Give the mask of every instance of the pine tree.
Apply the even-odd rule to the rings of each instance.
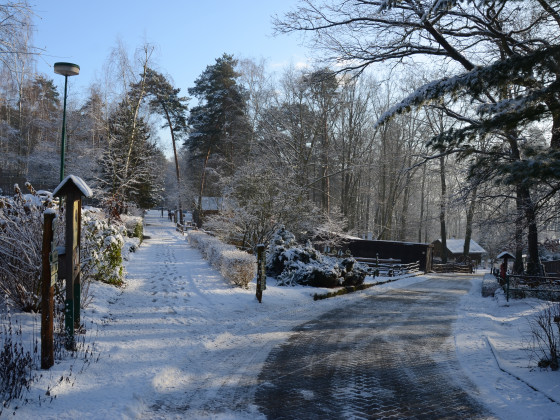
[[[142,208],[148,208],[156,204],[160,199],[161,182],[158,170],[155,168],[156,158],[162,154],[150,140],[150,129],[142,117],[138,117],[134,125],[130,113],[130,109],[123,100],[109,120],[109,137],[107,147],[102,156],[99,163],[101,170],[99,185],[103,191],[112,215],[117,215],[125,212],[129,203],[133,203]]]
[[[187,109],[187,98],[178,96],[180,89],[173,88],[169,81],[161,74],[149,68],[146,72],[145,87],[150,106],[154,108],[166,121],[163,128],[169,128],[171,136],[174,155],[177,184],[178,191],[181,191],[181,179],[179,163],[176,144],[177,138],[187,133],[186,115]],[[179,221],[183,225],[183,216],[181,195],[179,192],[178,197]]]
[[[217,59],[215,64],[208,67],[195,82],[195,87],[189,89],[189,93],[199,99],[199,105],[191,109],[188,121],[190,128],[189,136],[185,143],[194,164],[202,168],[198,201],[199,212],[201,209],[202,198],[206,189],[206,171],[210,163],[218,177],[231,176],[237,166],[241,165],[247,158],[250,135],[250,127],[247,119],[244,89],[237,82],[239,75],[235,70],[236,61],[232,55],[225,54]]]

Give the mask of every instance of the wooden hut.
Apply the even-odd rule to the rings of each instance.
[[[217,214],[223,209],[223,197],[209,197],[203,196],[201,203],[201,214],[199,214],[198,202],[195,203],[195,209],[192,216],[195,223],[200,227],[203,223],[206,217],[210,215]]]
[[[418,262],[420,271],[431,271],[432,255],[432,248],[431,244],[393,241],[373,240],[349,239],[343,248],[344,252],[347,248],[354,257],[363,258],[395,259],[404,264],[408,264]]]
[[[445,252],[447,256],[448,261],[457,261],[463,254],[465,239],[446,239],[446,248]],[[481,263],[482,256],[488,252],[473,240],[470,240],[469,255],[470,259],[477,264]],[[442,259],[444,253],[441,239],[432,242],[434,249],[434,258]]]

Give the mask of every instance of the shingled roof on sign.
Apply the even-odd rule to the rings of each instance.
[[[515,259],[515,256],[512,254],[506,251],[505,251],[501,253],[495,258],[500,259],[505,259],[503,258],[511,259]]]
[[[69,189],[73,187],[77,189],[81,192],[83,196],[88,197],[92,197],[93,193],[89,186],[80,177],[73,175],[68,175],[55,189],[53,192],[53,197],[58,197],[66,195]]]

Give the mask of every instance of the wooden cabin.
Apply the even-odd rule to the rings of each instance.
[[[465,239],[446,239],[446,253],[448,261],[456,261],[461,259],[463,255],[464,245]],[[486,250],[473,240],[470,240],[469,256],[472,262],[475,262],[478,266],[481,262],[483,254],[487,254]],[[434,254],[434,257],[441,260],[444,254],[443,252],[441,239],[432,242]]]

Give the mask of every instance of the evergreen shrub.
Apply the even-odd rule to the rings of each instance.
[[[219,239],[211,236],[201,231],[190,230],[187,237],[190,244],[199,250],[204,257],[222,274],[224,278],[236,285],[243,287],[247,287],[256,274],[256,258],[252,255],[237,249],[235,246],[222,243]]]
[[[274,235],[271,240],[267,257],[267,274],[276,277],[281,285],[293,285],[298,284],[307,286],[332,288],[342,286],[354,286],[362,284],[367,274],[366,270],[359,265],[354,258],[348,257],[341,260],[337,258],[324,255],[312,247],[310,242],[303,246],[298,244],[294,235],[284,228],[280,228]]]
[[[124,245],[124,238],[126,234],[126,228],[124,225],[111,221],[105,216],[103,212],[91,209],[82,212],[82,272],[85,278],[89,277],[102,282],[119,286],[124,282],[124,271],[122,255],[122,248]]]
[[[124,215],[120,215],[120,219],[124,224],[126,228],[126,236],[131,237],[138,238],[141,244],[143,237],[143,218],[139,216]]]

